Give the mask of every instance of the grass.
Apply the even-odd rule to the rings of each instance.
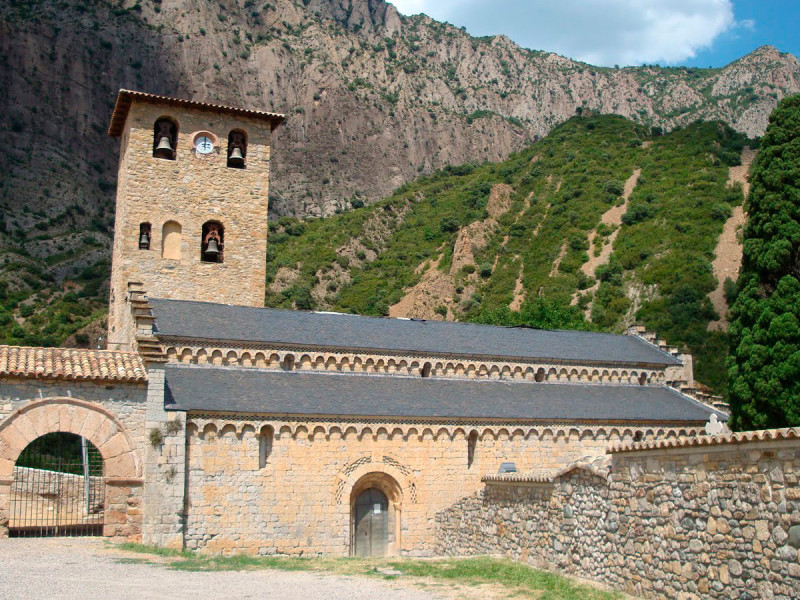
[[[234,571],[264,569],[327,572],[338,574],[367,576],[389,580],[404,578],[423,586],[434,582],[454,586],[490,585],[499,587],[503,597],[511,596],[547,600],[610,600],[623,598],[623,594],[601,590],[556,574],[538,570],[510,560],[487,557],[439,559],[385,559],[262,557],[241,555],[227,556],[213,556],[130,543],[117,546],[121,550],[160,557],[169,568],[187,571]],[[142,562],[137,559],[120,559],[126,562]]]

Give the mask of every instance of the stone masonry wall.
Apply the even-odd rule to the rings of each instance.
[[[434,515],[481,488],[481,476],[496,472],[503,461],[515,460],[519,469],[539,467],[557,468],[586,455],[601,455],[611,439],[631,438],[637,430],[608,428],[483,426],[476,428],[480,433],[471,467],[468,463],[468,426],[426,423],[305,422],[188,415],[186,547],[215,553],[286,554],[323,554],[346,557],[350,551],[352,492],[366,476],[385,477],[401,490],[393,504],[400,516],[395,553],[409,555],[431,555],[434,550]],[[260,460],[261,451],[269,452],[265,461]]]
[[[34,400],[48,398],[72,398],[98,404],[114,415],[124,426],[140,452],[144,449],[146,436],[145,425],[145,411],[146,383],[115,383],[42,379],[0,378],[0,424],[15,410]]]
[[[118,178],[109,321],[109,348],[114,349],[131,349],[129,308],[126,304],[128,282],[141,283],[144,291],[152,297],[205,301],[263,307],[265,292],[268,194],[271,126],[269,120],[235,116],[210,110],[190,109],[133,101],[121,140],[122,147]],[[152,157],[154,123],[164,115],[175,119],[179,127],[175,161]],[[201,227],[208,220],[220,221],[224,227],[224,263],[201,262]],[[248,136],[246,169],[227,168],[228,133],[234,129],[245,130]],[[180,259],[162,258],[162,228],[170,220],[181,225]],[[207,155],[197,155],[193,148],[193,140],[199,132],[208,132],[216,141],[215,151]],[[139,250],[139,223],[151,223],[150,249]]]
[[[104,535],[120,539],[140,541],[142,525],[142,460],[146,437],[145,422],[146,385],[142,383],[118,383],[0,377],[0,538],[6,535],[11,508],[11,488],[14,482],[13,460],[25,445],[37,437],[51,432],[64,431],[81,434],[97,446],[104,458],[104,478],[106,483]]]
[[[680,598],[781,599],[800,598],[800,485],[800,439],[614,453],[608,479],[578,468],[550,483],[492,482],[479,492],[436,515],[436,553],[442,555],[503,554],[526,563],[600,581],[642,598]]]

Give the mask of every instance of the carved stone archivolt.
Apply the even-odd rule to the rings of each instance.
[[[627,426],[591,426],[552,424],[532,425],[485,423],[452,423],[364,421],[350,422],[330,420],[288,421],[260,419],[256,416],[238,415],[217,416],[197,414],[190,414],[187,423],[188,436],[210,441],[226,436],[234,436],[240,439],[244,436],[271,434],[278,443],[282,439],[313,441],[317,439],[332,440],[340,439],[409,441],[416,440],[466,440],[470,433],[476,432],[481,440],[542,441],[563,440],[567,442],[584,440],[617,442],[680,438],[699,435],[702,427],[673,427],[658,425]]]
[[[357,353],[314,352],[282,349],[184,345],[164,345],[164,352],[169,362],[178,363],[280,370],[343,372],[385,375],[444,377],[462,379],[489,379],[540,382],[578,382],[640,385],[665,383],[665,373],[662,369],[606,366],[602,367],[553,363],[529,363],[505,361],[470,360],[424,356]]]

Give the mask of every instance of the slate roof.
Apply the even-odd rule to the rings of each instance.
[[[12,376],[42,378],[56,378],[74,380],[91,380],[137,382],[145,382],[147,378],[146,371],[139,354],[131,352],[62,348],[22,347],[0,345],[0,376]]]
[[[155,315],[154,334],[160,337],[171,337],[261,343],[299,347],[348,349],[353,348],[400,354],[424,354],[547,360],[562,362],[666,366],[682,364],[678,359],[636,336],[586,332],[505,327],[452,322],[398,319],[249,307],[191,301],[171,300],[151,298],[149,302]]]
[[[421,418],[571,421],[707,422],[712,412],[723,418],[722,414],[670,388],[662,386],[629,386],[516,382],[349,374],[266,371],[251,368],[211,367],[167,364],[166,369],[165,403],[168,410],[271,414],[276,415],[334,415],[368,417],[416,417]]]

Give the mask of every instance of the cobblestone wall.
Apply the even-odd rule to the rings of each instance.
[[[674,598],[787,599],[800,597],[800,485],[800,430],[793,439],[734,442],[711,446],[666,448],[612,453],[609,477],[578,468],[549,482],[492,482],[476,494],[436,515],[437,555],[502,554],[527,563],[600,581],[643,598]]]

